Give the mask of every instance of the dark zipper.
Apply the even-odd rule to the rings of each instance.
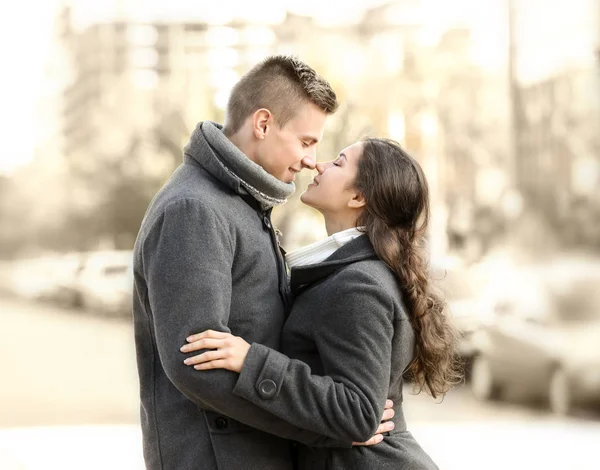
[[[277,263],[279,279],[279,292],[284,305],[286,317],[289,313],[292,305],[287,270],[277,235],[270,218],[271,213],[271,209],[262,213],[263,226],[269,231],[273,248],[277,259]]]
[[[257,214],[261,219],[264,227],[269,231],[271,242],[277,261],[277,265],[279,280],[279,291],[285,310],[285,316],[288,317],[292,304],[291,290],[288,280],[288,273],[283,254],[283,249],[279,244],[278,238],[270,218],[272,209],[263,211],[258,202],[253,197],[248,194],[240,194],[243,200],[255,210]]]

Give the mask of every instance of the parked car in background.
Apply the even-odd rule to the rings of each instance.
[[[473,339],[474,335],[490,318],[490,312],[482,297],[485,281],[480,272],[476,272],[472,269],[459,262],[442,264],[438,262],[432,269],[434,283],[442,292],[448,304],[449,311],[459,332],[458,352],[465,364],[467,371],[470,367],[470,363],[474,353]]]
[[[7,288],[10,292],[24,299],[39,301],[45,301],[53,299],[56,293],[56,282],[54,274],[58,263],[56,256],[47,255],[42,257],[19,260],[13,264],[8,280],[9,285]]]
[[[81,304],[86,310],[117,316],[129,317],[131,313],[133,286],[132,250],[122,251],[100,251],[88,253],[75,283],[75,288]]]
[[[19,260],[2,266],[2,290],[25,299],[53,303],[66,307],[87,310],[108,315],[129,317],[131,312],[133,285],[132,250],[104,250],[89,252],[74,252],[61,254],[53,253],[42,257]]]
[[[577,258],[565,258],[545,264],[508,271],[491,286],[493,320],[474,335],[474,354],[471,383],[474,396],[482,400],[497,399],[512,395],[508,392],[518,390],[526,393],[529,397],[543,400],[555,413],[566,414],[579,407],[600,405],[600,262]]]
[[[51,300],[64,307],[79,308],[83,306],[79,286],[79,277],[85,265],[85,254],[76,252],[64,255],[57,263],[53,270],[54,288],[54,294]]]

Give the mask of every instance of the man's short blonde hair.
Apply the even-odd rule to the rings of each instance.
[[[293,117],[302,104],[309,102],[316,105],[328,114],[334,113],[338,106],[336,94],[328,82],[305,63],[292,56],[277,55],[268,57],[248,71],[233,88],[229,98],[226,113],[224,131],[229,137],[239,131],[246,119],[258,109],[265,108],[271,111],[277,124],[282,127]]]

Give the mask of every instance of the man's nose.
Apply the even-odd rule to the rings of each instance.
[[[302,159],[301,163],[303,168],[314,169],[315,169],[316,164],[314,158],[307,156],[306,156]]]

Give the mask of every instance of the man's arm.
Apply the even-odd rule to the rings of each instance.
[[[192,333],[208,329],[229,332],[228,323],[230,308],[232,279],[231,272],[235,249],[227,224],[212,211],[197,200],[182,199],[171,203],[145,236],[142,257],[143,272],[148,286],[148,295],[154,332],[161,364],[172,383],[191,400],[200,406],[216,411],[257,429],[314,446],[351,447],[351,441],[337,441],[310,431],[299,428],[232,393],[238,374],[225,370],[216,370],[201,374],[183,363],[184,356],[179,350],[183,340]]]
[[[389,388],[392,347],[394,306],[390,297],[382,291],[375,280],[365,273],[356,270],[350,273],[346,271],[340,272],[335,280],[335,288],[329,289],[319,303],[323,310],[315,326],[315,340],[324,368],[324,376],[313,375],[309,366],[303,362],[292,359],[270,348],[254,343],[249,350],[234,391],[237,395],[294,424],[329,436],[356,441],[364,441],[373,435],[380,421]],[[264,387],[265,383],[278,384],[272,391]]]

